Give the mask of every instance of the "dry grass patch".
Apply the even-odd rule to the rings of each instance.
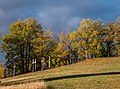
[[[33,82],[20,84],[16,85],[6,86],[0,86],[0,89],[47,89],[47,84],[46,86],[45,82],[41,81],[42,82]]]

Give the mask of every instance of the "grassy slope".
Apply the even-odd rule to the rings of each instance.
[[[30,81],[37,80],[45,79],[45,81],[47,81],[48,86],[49,86],[54,89],[88,89],[88,88],[93,89],[119,89],[120,87],[120,57],[115,57],[113,58],[107,58],[91,59],[81,62],[79,62],[75,64],[64,66],[47,70],[41,71],[36,72],[32,73],[25,74],[9,78],[3,79],[2,80],[2,85],[5,84],[12,84],[17,83]]]

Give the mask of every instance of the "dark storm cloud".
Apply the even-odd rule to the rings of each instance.
[[[120,13],[119,14],[120,7],[119,5],[120,1],[118,0],[80,0],[0,0],[0,28],[4,34],[7,30],[7,27],[13,22],[17,20],[19,18],[23,19],[24,18],[30,17],[34,17],[40,21],[45,29],[50,29],[54,31],[55,32],[59,32],[68,29],[72,29],[77,26],[78,26],[81,19],[86,18],[91,18],[95,19],[98,17],[99,17],[104,20],[112,20],[116,18]]]

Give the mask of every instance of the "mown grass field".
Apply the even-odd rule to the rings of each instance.
[[[23,83],[25,82],[38,81],[44,80],[46,83],[49,89],[120,89],[120,57],[113,57],[109,58],[105,58],[89,59],[85,61],[79,62],[78,63],[65,66],[63,66],[56,68],[46,70],[42,71],[39,71],[32,73],[25,74],[13,77],[7,78],[0,80],[3,82],[0,85],[7,85]]]

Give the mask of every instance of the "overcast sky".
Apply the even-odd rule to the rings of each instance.
[[[4,33],[8,33],[8,29],[7,29],[11,23],[18,20],[19,18],[22,19],[30,17],[33,17],[37,19],[42,25],[43,29],[49,29],[55,33],[58,33],[62,31],[69,31],[73,30],[77,27],[79,26],[80,21],[84,18],[90,18],[95,19],[100,18],[104,21],[115,21],[115,20],[120,14],[120,0],[0,0],[0,35]]]

